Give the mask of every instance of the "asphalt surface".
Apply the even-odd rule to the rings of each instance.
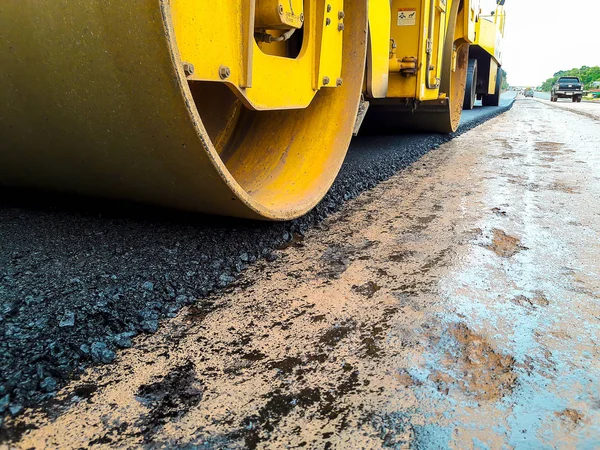
[[[174,317],[183,306],[195,304],[199,311],[210,312],[214,303],[205,299],[212,293],[227,289],[243,271],[258,260],[272,262],[278,258],[274,250],[288,245],[351,199],[410,165],[432,149],[512,107],[512,98],[505,98],[500,108],[479,108],[465,113],[459,132],[453,136],[420,134],[397,136],[359,137],[354,140],[343,168],[330,193],[315,210],[303,218],[287,223],[263,223],[185,214],[172,211],[149,209],[127,204],[118,205],[99,202],[84,198],[69,198],[6,190],[0,191],[0,336],[0,424],[8,417],[17,417],[27,408],[46,405],[69,380],[77,379],[88,366],[113,363],[119,350],[132,346],[132,338],[141,333],[155,334],[164,319]],[[25,430],[19,429],[8,430],[2,424],[0,441],[13,438]]]
[[[600,264],[597,256],[600,251],[600,122],[543,102],[520,98],[510,111],[422,156],[416,163],[355,198],[285,248],[275,251],[276,260],[253,263],[230,287],[209,297],[210,310],[200,304],[184,307],[174,319],[163,322],[156,333],[137,336],[133,347],[119,351],[115,363],[94,367],[62,388],[44,410],[28,410],[6,422],[11,430],[26,431],[10,443],[17,449],[143,448],[150,449],[328,449],[595,449],[600,447]]]

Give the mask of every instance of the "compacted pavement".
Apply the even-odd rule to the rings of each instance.
[[[539,102],[522,99],[511,110],[428,153],[405,170],[356,198],[302,236],[298,234],[272,258],[255,263],[224,291],[180,311],[173,319],[163,322],[155,334],[135,337],[131,348],[118,351],[114,363],[92,368],[62,389],[51,402],[6,420],[12,437],[3,445],[21,448],[235,448],[599,448],[600,437],[600,121]]]

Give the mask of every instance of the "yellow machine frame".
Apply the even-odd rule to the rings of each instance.
[[[188,74],[188,81],[225,82],[249,108],[257,110],[293,109],[307,107],[319,89],[341,86],[342,43],[344,32],[344,0],[305,0],[303,7],[303,21],[304,39],[301,52],[295,59],[269,53],[254,39],[257,17],[256,0],[232,0],[225,2],[199,2],[195,0],[171,0],[173,23],[182,61],[194,70]],[[374,98],[411,98],[421,101],[434,100],[447,97],[449,92],[440,92],[445,44],[449,34],[453,35],[453,42],[473,43],[480,26],[472,0],[370,0],[368,13],[369,33],[366,94]],[[453,8],[458,3],[462,3],[454,30],[449,30]],[[415,15],[410,19],[400,19],[401,15]],[[495,51],[493,42],[491,47],[486,44],[486,50]],[[208,41],[219,45],[206,45]]]
[[[502,5],[492,26],[478,16],[477,0],[123,0],[70,0],[67,7],[57,0],[14,1],[0,3],[0,185],[31,187],[137,201],[202,212],[268,220],[287,220],[299,217],[317,205],[330,188],[342,164],[353,132],[367,111],[364,130],[394,133],[405,127],[444,132],[454,131],[459,124],[471,47],[477,47],[492,69],[501,64],[499,49],[504,26]],[[494,70],[484,88],[494,91]]]

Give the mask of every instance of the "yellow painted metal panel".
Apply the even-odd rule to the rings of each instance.
[[[369,34],[367,58],[367,93],[374,98],[385,98],[388,90],[389,74],[390,27],[391,17],[391,11],[389,0],[369,0]]]
[[[389,79],[388,98],[420,98],[421,84],[424,84],[424,59],[426,20],[428,16],[428,8],[425,4],[425,0],[393,0],[391,4],[391,36],[396,46],[396,59],[401,60],[405,57],[415,57],[419,68],[417,76],[405,77],[398,73],[390,73]],[[414,25],[412,20],[404,19],[414,13]]]
[[[476,32],[477,16],[478,12],[476,9],[476,5],[474,1],[466,1],[464,7],[466,12],[467,12],[464,16],[463,26],[464,28],[463,36],[465,40],[470,43],[474,42],[476,38]]]
[[[502,65],[502,43],[504,35],[506,15],[503,6],[499,6],[494,15],[484,16],[480,16],[476,26],[476,38],[473,44],[479,46],[493,58],[498,65]]]
[[[488,94],[492,95],[496,93],[496,85],[498,74],[498,65],[496,61],[492,59],[491,61],[490,72],[488,88]]]
[[[298,29],[302,27],[304,17],[303,0],[289,0],[285,1],[275,0],[256,0],[256,21],[255,25],[257,28],[274,29],[282,29],[286,30],[292,28]]]
[[[318,90],[323,86],[336,87],[341,76],[344,27],[344,0],[309,0],[305,3],[302,51],[295,59],[268,54],[262,50],[253,38],[254,29],[253,15],[254,1],[232,0],[224,2],[200,2],[193,0],[171,0],[175,32],[182,59],[194,65],[194,72],[188,80],[225,82],[235,91],[248,108],[259,110],[290,109],[306,108],[310,104]],[[229,75],[225,80],[220,73],[221,67],[227,67]]]
[[[342,55],[344,26],[344,0],[326,0],[317,7],[317,22],[320,26],[316,34],[317,46],[315,52],[319,60],[318,65],[317,77],[314,81],[317,87],[327,86],[332,88],[342,81],[341,75],[342,63]]]
[[[485,17],[481,17],[477,25],[477,38],[475,44],[482,48],[491,55],[494,55],[494,49],[496,41],[496,27],[493,21],[493,18]]]

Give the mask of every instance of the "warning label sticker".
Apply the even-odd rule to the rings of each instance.
[[[412,26],[416,25],[416,9],[398,9],[398,17],[397,26]]]

